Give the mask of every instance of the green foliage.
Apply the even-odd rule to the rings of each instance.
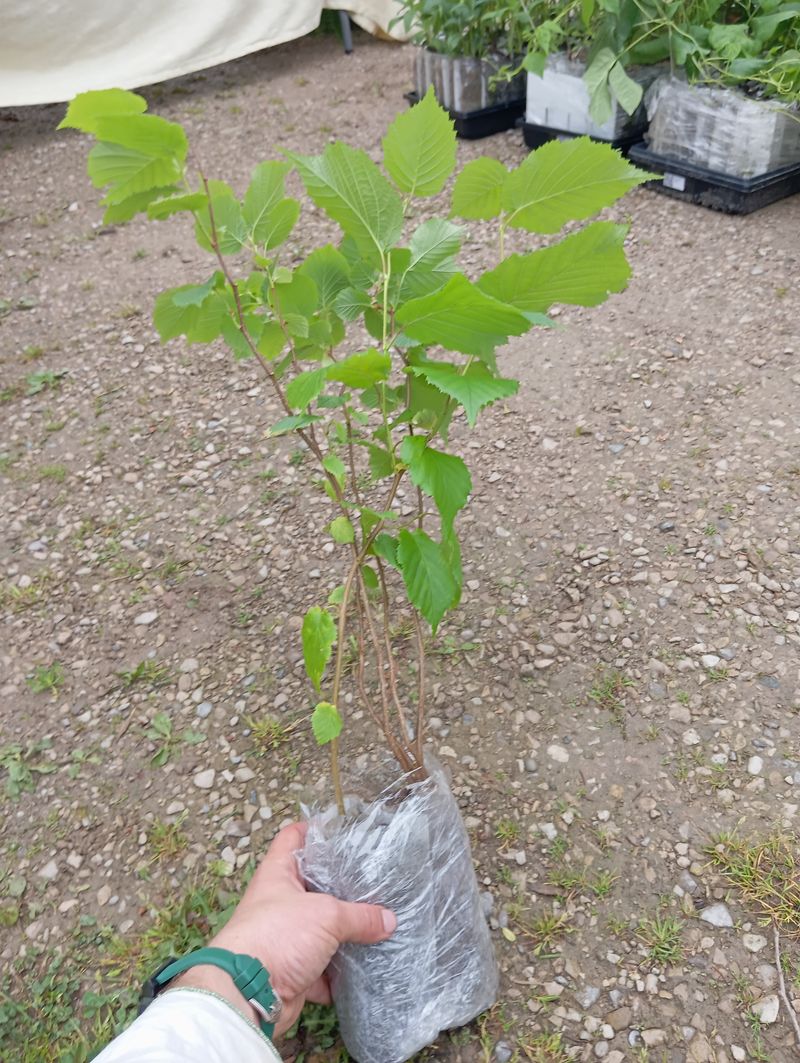
[[[512,171],[492,159],[470,163],[454,183],[452,214],[470,219],[497,219],[499,263],[481,276],[468,278],[457,263],[464,230],[451,220],[435,216],[413,227],[407,220],[413,198],[441,193],[455,165],[455,136],[451,122],[431,95],[396,119],[383,140],[384,172],[366,153],[335,142],[317,156],[292,155],[256,166],[243,196],[222,181],[191,177],[185,166],[186,146],[181,129],[147,115],[138,96],[86,93],[71,105],[70,122],[104,139],[90,154],[90,176],[109,187],[105,203],[159,218],[182,213],[192,216],[198,244],[214,261],[193,283],[170,289],[157,298],[153,319],[162,338],[204,343],[223,338],[236,358],[250,358],[269,380],[285,415],[268,430],[271,437],[294,433],[315,470],[326,511],[322,525],[346,557],[347,575],[327,600],[338,612],[338,624],[327,607],[312,606],[302,624],[303,656],[310,681],[324,697],[311,716],[314,733],[322,745],[340,735],[343,678],[374,667],[389,705],[399,706],[395,660],[389,664],[394,629],[389,617],[402,591],[414,613],[418,647],[424,648],[420,617],[435,631],[460,599],[462,576],[456,518],[469,499],[472,481],[463,459],[448,449],[449,428],[459,412],[472,426],[483,409],[516,393],[519,383],[497,371],[498,351],[510,338],[549,323],[544,314],[554,302],[592,306],[625,286],[629,272],[623,249],[625,228],[604,222],[589,224],[537,251],[505,258],[504,237],[509,227],[548,234],[593,215],[647,177],[610,149],[582,139],[545,146]],[[341,230],[341,240],[314,249],[300,263],[283,246],[300,214],[300,203],[285,196],[285,180],[293,166],[311,199]],[[383,719],[374,715],[403,768],[421,766],[423,730],[411,740],[389,707]],[[160,712],[146,733],[157,745],[153,763],[165,763],[185,736],[175,737],[169,717]]]

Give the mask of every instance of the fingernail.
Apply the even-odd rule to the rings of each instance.
[[[393,933],[397,926],[397,919],[394,913],[387,909],[382,909],[382,921],[384,930],[388,936]]]

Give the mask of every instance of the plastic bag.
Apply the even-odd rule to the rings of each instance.
[[[675,77],[665,77],[658,80],[647,93],[646,102],[650,123],[646,139],[653,153],[734,176],[753,177],[800,162],[800,109],[772,100],[751,98],[736,89],[693,85]]]
[[[460,114],[464,114],[494,106],[513,104],[523,100],[525,92],[524,75],[517,75],[509,81],[497,78],[498,71],[512,62],[509,58],[498,54],[482,59],[442,55],[420,47],[415,54],[414,74],[416,91],[420,99],[424,96],[429,86],[433,85],[437,100],[445,108]]]
[[[596,139],[611,141],[634,136],[646,127],[647,115],[643,102],[630,117],[615,101],[611,116],[602,124],[595,122],[589,113],[590,92],[583,78],[587,64],[564,53],[557,53],[548,57],[543,76],[528,73],[527,86],[526,122],[576,135],[588,135]],[[633,67],[627,71],[630,77],[646,89],[665,68],[661,65],[655,66]]]
[[[344,823],[333,808],[311,817],[300,866],[309,887],[347,900],[382,904],[396,913],[399,926],[390,940],[373,946],[346,944],[338,950],[329,973],[342,1037],[350,1055],[360,1063],[401,1063],[435,1040],[441,1031],[464,1025],[496,1002],[499,977],[489,931],[482,909],[466,831],[458,808],[440,765],[432,758],[425,761],[431,777],[416,784],[401,780],[369,805],[349,797]]]

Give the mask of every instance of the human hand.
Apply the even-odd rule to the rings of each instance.
[[[275,1030],[276,1036],[285,1033],[295,1022],[306,1000],[322,1004],[332,1002],[325,971],[339,945],[345,942],[372,944],[389,938],[397,925],[396,917],[388,910],[375,905],[344,902],[327,895],[307,892],[299,873],[294,853],[304,846],[306,824],[292,824],[279,832],[257,870],[230,920],[208,945],[254,956],[263,963],[269,974],[272,985],[283,1001],[283,1009]],[[197,966],[175,979],[171,986],[210,989],[231,1001],[249,1018],[256,1016],[254,1010],[236,990],[230,977],[216,967]]]

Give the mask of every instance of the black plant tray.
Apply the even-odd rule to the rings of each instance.
[[[648,187],[669,196],[730,214],[747,214],[800,191],[800,163],[750,178],[736,177],[656,154],[640,142],[629,151],[631,159],[646,169],[663,174],[663,180],[649,183]]]
[[[524,141],[529,148],[534,149],[553,139],[566,140],[581,135],[556,128],[522,121],[522,126]],[[641,138],[641,132],[630,135],[618,137],[613,140],[608,140],[590,137],[599,143],[608,144],[613,148],[625,153]]]
[[[516,102],[501,104],[468,112],[449,111],[450,117],[453,119],[457,135],[464,139],[479,139],[514,128],[524,112],[525,106],[524,98]],[[414,91],[410,91],[403,96],[412,105],[419,101],[419,95]]]

